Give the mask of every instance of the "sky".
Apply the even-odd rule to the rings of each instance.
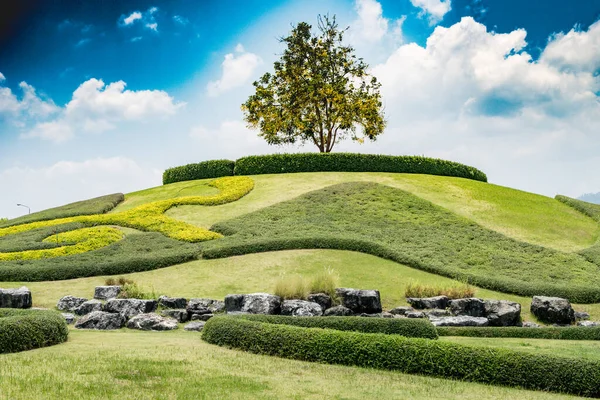
[[[283,49],[278,39],[288,34],[293,25],[303,21],[316,25],[318,15],[335,15],[341,27],[349,27],[344,38],[369,65],[369,72],[380,80],[387,130],[373,143],[341,142],[333,151],[428,156],[461,162],[483,170],[491,182],[549,196],[560,194],[575,197],[600,190],[600,0],[276,0],[68,1],[21,0],[0,8],[0,217],[14,218],[28,211],[16,204],[25,204],[35,211],[113,192],[124,193],[160,185],[164,168],[213,159],[235,159],[247,155],[318,150],[313,146],[271,147],[245,126],[240,106],[253,92],[252,82],[271,70]]]

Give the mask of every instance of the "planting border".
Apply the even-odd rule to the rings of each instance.
[[[440,336],[481,337],[484,338],[521,338],[540,339],[563,340],[600,340],[600,327],[577,327],[547,327],[533,328],[511,327],[437,327],[437,331]]]

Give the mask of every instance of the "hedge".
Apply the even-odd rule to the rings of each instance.
[[[58,344],[66,341],[68,336],[68,329],[64,318],[58,313],[53,311],[35,310],[0,309],[0,353],[10,353],[34,349]]]
[[[215,317],[206,322],[201,339],[209,343],[262,354],[306,361],[374,368],[463,380],[489,384],[511,386],[539,390],[567,393],[592,397],[600,397],[600,362],[595,361],[537,355],[503,349],[468,346],[420,338],[409,338],[397,335],[362,333],[279,325],[256,322],[239,318]]]
[[[224,160],[212,160],[170,168],[164,171],[163,176],[163,183],[164,185],[177,182],[202,179],[215,178],[226,176],[233,176],[235,163],[234,161],[222,159]]]
[[[380,172],[425,174],[458,177],[487,182],[487,178],[485,174],[476,168],[450,161],[419,156],[396,156],[350,153],[298,153],[296,154],[279,154],[259,156],[250,156],[239,159],[235,162],[234,175],[274,174],[304,172]]]
[[[428,320],[418,319],[364,318],[366,317],[338,317],[334,316],[321,318],[307,317],[300,317],[273,315],[240,315],[232,318],[241,318],[256,322],[261,322],[273,324],[290,325],[311,328],[317,328],[330,329],[342,331],[352,331],[364,333],[372,333],[395,334],[410,337],[415,337],[431,339],[437,339],[438,335],[436,329]]]
[[[600,327],[547,327],[533,328],[511,327],[437,327],[437,333],[441,336],[483,337],[484,338],[521,338],[542,339],[565,340],[600,340]]]

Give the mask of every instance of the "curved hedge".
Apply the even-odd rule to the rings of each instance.
[[[64,318],[58,313],[53,311],[39,310],[0,309],[0,353],[11,353],[49,346],[61,343],[66,341],[68,336],[68,329]]]
[[[164,185],[177,182],[202,179],[215,178],[226,176],[233,176],[235,163],[234,161],[222,159],[224,160],[212,160],[170,168],[164,171],[163,176],[163,183]]]
[[[600,340],[600,327],[547,327],[533,328],[511,327],[437,327],[437,333],[441,336],[481,337],[486,338],[521,338],[542,339],[565,340]]]
[[[433,340],[392,335],[350,332],[262,323],[240,318],[214,317],[207,322],[203,330],[202,339],[209,343],[262,354],[306,361],[374,368],[463,380],[498,385],[512,386],[530,389],[567,393],[592,397],[600,397],[600,362],[579,359],[544,356],[502,349],[468,346]]]
[[[330,329],[342,331],[352,331],[364,333],[372,333],[395,334],[407,337],[414,337],[432,339],[438,339],[438,334],[436,329],[428,320],[420,319],[373,318],[357,317],[353,316],[343,317],[338,317],[334,316],[321,318],[307,317],[299,317],[275,315],[260,315],[239,315],[232,318],[240,318],[256,322],[261,322],[273,324],[289,325],[310,328],[315,328]]]

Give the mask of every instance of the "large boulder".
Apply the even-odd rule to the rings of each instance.
[[[488,326],[488,322],[487,318],[482,317],[460,316],[454,316],[452,317],[430,317],[430,322],[435,326],[446,326],[453,327],[472,326],[479,327]]]
[[[74,309],[74,313],[81,316],[81,315],[85,315],[95,311],[102,311],[103,306],[101,301],[95,299],[84,302],[76,308]]]
[[[332,299],[328,294],[322,293],[313,293],[315,294],[311,294],[307,297],[307,301],[316,303],[320,305],[323,311],[324,311],[332,306]]]
[[[505,300],[486,300],[484,303],[484,316],[489,320],[489,326],[519,326],[521,323],[521,306],[519,303]]]
[[[590,314],[586,312],[581,312],[575,311],[575,319],[579,321],[585,320],[589,320],[590,318]]]
[[[86,315],[78,320],[75,325],[75,328],[80,329],[112,330],[119,329],[124,326],[126,319],[120,314],[100,311],[96,311]]]
[[[449,300],[449,308],[453,315],[458,315],[478,317],[485,317],[485,304],[483,300],[478,298],[463,298],[459,299]]]
[[[575,322],[575,313],[569,301],[566,299],[556,297],[534,296],[531,305],[530,310],[540,321],[548,323],[569,324]]]
[[[444,309],[448,307],[449,302],[449,298],[446,296],[434,296],[436,297],[422,298],[407,298],[407,302],[415,309]]]
[[[353,311],[348,308],[341,305],[337,306],[335,306],[330,308],[326,310],[325,311],[323,315],[326,316],[350,316],[354,315]]]
[[[32,307],[32,298],[30,290],[26,287],[22,287],[17,289],[0,289],[0,308],[17,308],[26,309]]]
[[[321,316],[323,313],[322,306],[315,302],[306,301],[302,300],[284,300],[281,306],[281,315],[302,316]]]
[[[122,290],[121,286],[115,285],[109,286],[99,286],[95,287],[94,299],[102,300],[106,300],[116,298]]]
[[[205,325],[205,322],[201,321],[196,321],[198,322],[191,322],[185,325],[184,328],[185,331],[194,331],[198,332],[202,331]]]
[[[124,299],[109,299],[104,305],[104,311],[112,313],[118,313],[128,319],[134,316],[134,315],[151,313],[155,311],[157,307],[157,300]]]
[[[58,301],[57,305],[57,309],[61,311],[72,312],[82,304],[88,300],[85,298],[77,297],[69,295],[63,297]]]
[[[235,295],[226,295],[224,305],[227,313],[259,314],[265,314],[269,315],[280,314],[282,301],[281,297],[265,293],[253,293],[255,294]]]
[[[170,318],[166,318],[154,313],[145,313],[136,315],[129,320],[126,325],[128,329],[148,330],[161,331],[172,330],[177,329],[177,320]]]
[[[184,298],[172,298],[164,295],[159,297],[158,302],[160,306],[170,309],[184,309],[187,307],[188,301]]]
[[[423,312],[428,317],[445,317],[452,316],[452,314],[449,310],[445,309],[430,309],[432,310],[427,310]]]
[[[200,314],[202,315],[195,314],[191,316],[191,320],[194,321],[203,321],[205,322],[214,317],[214,314],[210,313],[212,314]]]
[[[242,294],[231,294],[226,296],[224,300],[225,308],[227,313],[236,312],[241,312],[244,302],[244,295]]]
[[[414,308],[407,306],[401,306],[390,310],[389,312],[394,315],[404,316],[405,315],[409,312],[411,312],[415,311]]]
[[[163,310],[161,311],[161,315],[174,319],[181,323],[183,323],[189,321],[190,317],[190,316],[186,309],[166,309],[168,310]]]
[[[225,309],[225,303],[222,301],[204,298],[192,298],[188,303],[186,309],[191,316],[195,315],[212,314],[224,311]]]
[[[370,314],[381,313],[382,309],[380,297],[380,292],[376,290],[360,290],[349,288],[336,288],[336,295],[342,299],[342,305],[348,308],[357,314],[365,313]]]

